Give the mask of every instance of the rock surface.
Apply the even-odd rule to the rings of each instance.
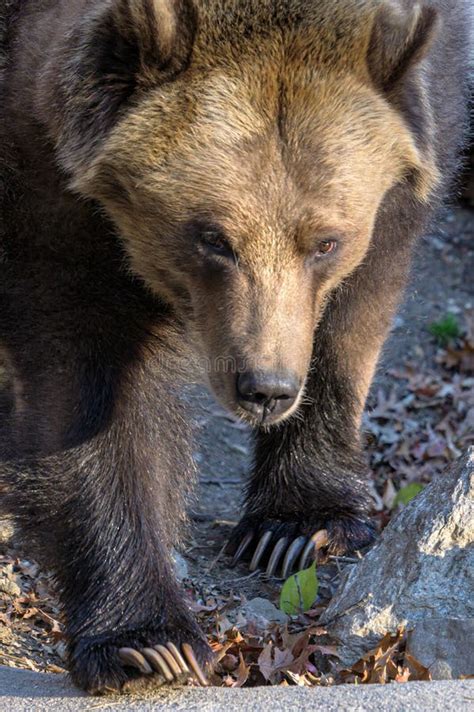
[[[474,673],[474,661],[472,653],[466,661],[466,632],[474,615],[474,447],[456,463],[437,478],[403,509],[384,531],[379,542],[358,565],[351,567],[321,620],[341,644],[340,652],[344,663],[351,664],[375,645],[388,630],[394,632],[400,625],[417,631],[411,639],[419,659],[435,666],[433,673],[439,678]],[[443,619],[445,625],[439,626],[440,644],[434,650],[433,639],[436,629],[435,619]],[[470,648],[474,649],[474,641],[471,637]]]
[[[0,545],[8,545],[12,539],[14,532],[13,526],[10,519],[6,518],[0,518]]]
[[[0,574],[0,595],[5,594],[8,596],[19,596],[21,593],[21,589],[15,581],[15,577],[13,573],[13,568],[13,566],[5,567],[5,573]]]
[[[285,623],[290,619],[287,615],[276,607],[273,603],[261,597],[257,597],[248,601],[237,609],[238,619],[238,623],[240,627],[244,628],[251,623],[257,630],[265,631],[270,624],[275,622],[281,624]]]
[[[181,581],[189,577],[189,572],[187,563],[183,556],[178,552],[174,550],[172,553],[172,555],[175,571],[176,576],[179,581]]]
[[[418,622],[415,629],[408,634],[407,651],[423,665],[429,669],[433,679],[457,679],[463,676],[468,676],[474,674],[474,620],[444,619],[433,618]]]

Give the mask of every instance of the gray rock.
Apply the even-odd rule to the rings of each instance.
[[[9,544],[13,537],[14,532],[13,525],[10,519],[6,518],[0,518],[0,545],[5,545]]]
[[[0,574],[0,593],[3,593],[13,597],[21,595],[21,590],[17,583],[15,582],[14,577],[6,575]]]
[[[414,630],[409,633],[407,643],[407,651],[421,663],[430,670],[433,679],[456,679],[474,674],[474,619],[463,620],[431,618],[417,623]]]
[[[175,551],[173,551],[172,556],[175,569],[175,573],[178,580],[182,581],[184,579],[188,578],[189,576],[188,566],[186,561],[182,555]]]
[[[394,631],[401,625],[411,629],[430,619],[453,619],[462,621],[474,618],[474,447],[467,454],[430,484],[400,512],[384,531],[378,543],[359,564],[352,567],[345,576],[337,593],[320,620],[341,643],[340,653],[345,664],[351,664],[376,644],[387,631]],[[447,661],[453,673],[460,669],[457,661]],[[439,675],[443,666],[437,666]]]
[[[246,624],[253,624],[259,630],[266,630],[271,623],[285,624],[289,619],[288,616],[269,601],[266,599],[257,597],[248,601],[237,609],[238,621],[243,628]]]

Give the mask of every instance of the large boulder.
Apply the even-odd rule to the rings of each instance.
[[[474,650],[473,629],[474,603],[474,448],[438,477],[404,508],[386,528],[377,544],[360,563],[352,566],[345,576],[338,591],[320,620],[340,642],[340,652],[343,662],[350,665],[378,643],[386,632],[395,632],[400,625],[415,631],[409,635],[408,643],[412,653],[432,671],[434,677],[456,677],[474,673],[474,656],[465,654],[468,649]],[[440,640],[434,645],[437,629]]]

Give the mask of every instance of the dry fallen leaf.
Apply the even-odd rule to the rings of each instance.
[[[428,669],[426,668],[409,654],[405,652],[406,642],[406,635],[404,629],[400,628],[396,634],[387,633],[376,647],[369,651],[348,670],[344,670],[340,673],[342,681],[363,684],[385,684],[391,682],[401,682],[430,680],[431,676]]]
[[[410,680],[425,681],[431,681],[432,678],[429,669],[424,666],[411,655],[409,653],[405,653],[404,658],[404,665],[409,669],[410,675]]]
[[[272,642],[269,642],[258,657],[258,666],[265,680],[271,681],[275,674],[290,665],[293,661],[293,654],[289,649],[281,650],[275,646]]]
[[[410,677],[410,671],[408,667],[403,667],[401,668],[399,667],[396,674],[395,679],[394,677],[395,682],[404,683],[408,682],[408,681]]]
[[[242,687],[246,682],[248,678],[250,671],[250,667],[246,665],[245,661],[242,654],[241,652],[239,656],[240,660],[239,665],[237,671],[237,678],[231,687]]]

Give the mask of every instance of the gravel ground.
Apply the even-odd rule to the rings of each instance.
[[[363,687],[345,686],[327,689],[311,690],[299,687],[285,688],[224,689],[218,688],[203,690],[167,690],[153,696],[153,700],[127,698],[102,700],[85,698],[71,686],[63,675],[51,676],[5,669],[0,667],[0,707],[11,712],[29,712],[40,710],[51,712],[81,712],[85,710],[129,710],[136,712],[171,710],[178,712],[222,712],[229,709],[253,712],[270,709],[274,712],[287,712],[290,708],[303,712],[406,712],[467,712],[474,709],[474,681],[438,682],[430,683],[414,682],[409,685],[382,686],[374,685]]]

